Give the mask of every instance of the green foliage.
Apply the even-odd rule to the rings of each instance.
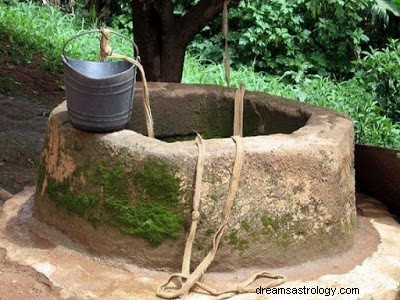
[[[318,48],[305,49],[305,55],[301,51],[300,61],[305,60],[295,71],[288,71],[294,69],[285,67],[285,56],[275,64],[270,64],[280,72],[287,71],[284,77],[273,76],[260,72],[254,72],[254,67],[238,65],[232,72],[232,82],[235,87],[244,82],[248,90],[261,91],[316,104],[331,108],[349,114],[355,122],[357,142],[400,149],[399,126],[383,115],[388,112],[393,119],[397,116],[399,102],[398,49],[399,41],[391,42],[387,49],[377,51],[371,50],[355,63],[357,79],[338,82],[328,78],[303,76],[310,70],[322,69],[322,63],[315,63],[315,57],[319,52]],[[79,19],[63,14],[54,8],[23,3],[15,3],[7,6],[0,0],[0,34],[12,41],[14,51],[20,56],[29,59],[29,55],[44,55],[49,65],[58,72],[60,67],[60,49],[64,41],[89,25]],[[212,55],[210,42],[204,45],[203,56],[187,55],[185,63],[183,82],[225,85],[223,66],[206,60],[205,56]],[[305,1],[287,4],[293,9],[286,13],[289,8],[285,8],[282,12],[276,12],[267,18],[291,18],[290,12],[309,14],[316,20],[327,14],[327,10],[336,0],[307,2],[310,7],[303,10],[294,9],[294,6]],[[94,41],[82,39],[68,47],[68,53],[76,57],[88,58],[97,56],[98,41],[93,37]],[[291,47],[290,36],[280,38],[272,37],[281,43],[281,47],[276,48],[275,54],[266,57],[273,62],[279,53],[286,53],[288,65],[296,52],[296,48],[286,52],[285,47]],[[357,10],[362,7],[352,1],[336,4],[343,8],[349,5],[354,5],[350,12],[343,11],[344,15],[351,12],[356,14],[350,18],[352,26],[357,23]],[[127,53],[131,50],[131,46],[123,42],[115,44],[119,46],[118,52]],[[241,55],[258,58],[252,54],[250,46],[242,45]],[[320,30],[313,30],[309,43],[322,34]],[[292,76],[298,84],[286,84],[285,79],[288,75]],[[243,22],[263,22],[262,17],[257,20],[246,20],[251,17],[244,16]],[[278,0],[275,4],[265,3],[278,9],[284,3]],[[257,42],[263,43],[263,32],[258,32]],[[92,42],[96,50],[89,52],[87,45]],[[9,89],[6,81],[0,79],[4,90]],[[288,21],[275,20],[276,24],[292,24]],[[298,39],[296,31],[288,30],[295,40]],[[292,23],[301,25],[306,23],[304,19]],[[332,36],[332,44],[328,47],[335,48],[334,42],[335,36]],[[271,33],[274,27],[269,26],[266,30]],[[238,55],[237,50],[233,49],[235,59]],[[263,13],[252,10],[254,14]],[[212,26],[206,32],[214,30]],[[279,41],[287,37],[286,42]],[[220,23],[215,30],[220,30]],[[259,64],[255,59],[253,65]],[[250,5],[255,6],[258,0]],[[230,21],[234,25],[234,17]],[[293,41],[293,47],[298,47]],[[349,40],[344,43],[353,43]],[[236,13],[231,11],[232,16]],[[236,39],[233,35],[231,40]]]
[[[118,28],[123,30],[127,32],[133,32],[132,14],[130,1],[125,0],[123,1],[118,1],[119,9],[119,14],[112,17],[111,21],[110,26],[114,28]]]
[[[374,96],[366,90],[364,86],[360,85],[359,80],[353,79],[342,82],[337,82],[324,78],[317,78],[315,79],[307,79],[301,84],[297,85],[296,92],[298,99],[348,114],[353,120],[355,126],[356,136],[356,141],[363,144],[369,144],[395,148],[400,148],[400,125],[395,123],[384,115]]]
[[[396,17],[400,17],[400,0],[376,0],[376,2],[374,6],[375,11],[379,14],[385,17],[385,21],[387,24],[388,20],[388,12],[396,16]]]
[[[362,86],[366,86],[369,92],[373,94],[375,98],[383,108],[386,114],[394,120],[398,122],[400,121],[400,40],[391,40],[388,46],[382,50],[378,50],[370,49],[370,51],[364,53],[364,57],[355,62],[356,76]]]
[[[324,75],[328,74],[349,75],[352,60],[357,58],[372,32],[367,32],[363,29],[372,21],[370,13],[375,0],[314,0],[310,1],[304,0],[295,1],[279,0],[275,1],[249,0],[240,1],[239,6],[230,10],[230,36],[233,61],[237,63],[253,64],[257,70],[264,70],[274,74],[284,74],[298,82],[307,74],[315,74]],[[192,54],[201,53],[203,57],[217,61],[222,61],[222,36],[217,34],[220,30],[221,24],[219,19],[203,30],[190,47]],[[375,30],[373,26],[369,26],[368,29]]]

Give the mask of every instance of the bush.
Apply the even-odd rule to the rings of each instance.
[[[352,119],[355,125],[356,139],[358,143],[382,146],[400,149],[400,126],[384,115],[382,110],[376,101],[374,95],[367,91],[365,87],[359,84],[358,79],[353,79],[342,82],[337,82],[324,78],[306,79],[302,84],[299,84],[296,92],[304,101],[329,108],[341,112],[348,114]]]
[[[247,64],[252,62],[256,68],[276,74],[286,73],[299,81],[307,72],[322,75],[329,73],[344,75],[349,74],[351,67],[351,60],[357,58],[361,51],[363,44],[369,40],[363,26],[371,10],[374,0],[300,0],[296,1],[278,0],[274,1],[252,0],[242,0],[238,7],[230,9],[230,37],[234,61]],[[203,56],[215,60],[221,59],[221,35],[213,35],[220,30],[220,20],[203,30],[202,35],[197,37],[190,49],[195,53],[203,53]]]
[[[376,100],[381,106],[386,114],[395,121],[400,122],[400,40],[391,40],[387,47],[382,50],[376,50],[372,49],[368,52],[364,52],[364,57],[355,62],[356,76],[361,85],[366,86],[369,92],[371,92]]]

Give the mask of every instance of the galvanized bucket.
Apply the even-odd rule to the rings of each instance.
[[[65,53],[66,46],[73,40],[83,35],[98,32],[101,30],[92,30],[80,33],[65,42],[62,49],[62,58],[64,69],[65,88],[69,120],[72,124],[76,128],[91,132],[110,132],[120,130],[126,127],[131,117],[132,103],[136,74],[136,67],[131,63],[126,61],[104,62],[86,61],[74,59],[67,57]],[[111,32],[128,40],[132,43],[137,55],[138,51],[136,45],[128,38],[116,32]]]

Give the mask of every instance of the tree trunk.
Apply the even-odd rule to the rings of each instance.
[[[184,16],[178,17],[173,14],[174,6],[171,0],[131,0],[134,26],[134,34],[135,42],[138,46],[141,62],[146,72],[146,76],[149,81],[180,82],[182,77],[185,52],[189,43],[194,37],[205,25],[216,17],[222,10],[224,0],[201,0],[187,12]],[[230,4],[236,4],[241,0],[231,0]]]

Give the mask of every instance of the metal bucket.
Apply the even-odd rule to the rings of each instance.
[[[132,104],[136,74],[136,67],[132,64],[126,61],[106,62],[83,61],[70,58],[65,55],[65,48],[72,40],[85,34],[101,31],[94,30],[81,33],[73,37],[63,44],[62,59],[64,67],[64,73],[66,96],[68,112],[68,117],[73,126],[80,129],[91,132],[108,132],[120,130],[126,127],[129,122],[131,116]],[[132,42],[135,48],[137,53],[137,46]],[[120,34],[113,32],[115,34],[120,35]]]

